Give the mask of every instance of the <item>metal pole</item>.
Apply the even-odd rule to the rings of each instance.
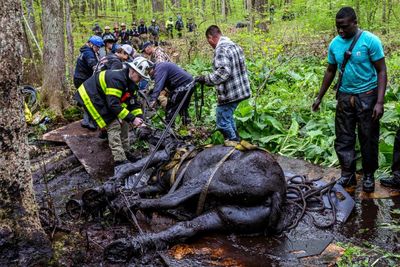
[[[166,127],[167,128],[163,131],[162,135],[157,143],[155,148],[148,159],[146,163],[143,167],[136,180],[133,185],[132,190],[135,188],[140,181],[143,176],[143,175],[158,149],[166,136],[166,134],[169,130],[175,120],[177,115],[182,107],[195,84],[194,80],[186,86],[189,87],[184,97],[180,103],[172,118]]]

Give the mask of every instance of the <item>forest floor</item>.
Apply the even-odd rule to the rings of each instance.
[[[133,259],[130,263],[115,265],[103,261],[103,250],[112,241],[119,238],[138,234],[134,226],[126,220],[113,217],[109,212],[98,218],[83,216],[73,219],[65,211],[66,202],[72,197],[87,189],[101,184],[101,180],[92,178],[65,143],[45,142],[38,142],[32,145],[31,159],[35,192],[41,209],[42,221],[47,222],[44,226],[52,240],[54,249],[53,265],[61,266],[209,266],[270,266],[328,265],[333,266],[336,262],[343,266],[350,264],[383,266],[399,264],[400,242],[397,230],[393,222],[399,220],[400,197],[389,197],[399,192],[386,192],[385,199],[378,195],[372,197],[361,193],[359,187],[352,194],[356,202],[355,208],[345,224],[337,223],[332,228],[324,229],[317,228],[310,217],[305,216],[296,228],[279,236],[269,237],[262,235],[250,236],[218,233],[200,236],[162,251],[147,254],[140,259]],[[326,180],[339,175],[339,170],[332,168],[324,168],[299,159],[276,156],[287,177],[298,174],[305,175],[311,179],[321,176]],[[150,218],[138,212],[138,222],[145,232],[158,232],[174,224],[175,220],[163,214],[153,213]]]

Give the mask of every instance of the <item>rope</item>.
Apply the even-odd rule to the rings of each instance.
[[[337,211],[331,196],[332,190],[337,181],[337,180],[332,179],[332,181],[320,187],[315,187],[314,182],[318,181],[322,179],[322,177],[312,180],[308,180],[306,176],[297,175],[292,177],[287,180],[288,185],[287,188],[287,199],[286,204],[293,205],[300,210],[300,215],[295,218],[293,223],[285,228],[289,230],[296,228],[300,221],[306,214],[311,217],[315,226],[319,228],[327,228],[333,226],[336,222],[336,217]],[[332,208],[332,218],[330,222],[325,225],[319,224],[315,219],[309,212],[322,212],[326,209],[324,203],[323,197],[326,193],[329,202]],[[310,203],[319,204],[317,207],[310,207]]]

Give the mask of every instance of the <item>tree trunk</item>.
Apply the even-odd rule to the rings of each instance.
[[[36,26],[35,22],[35,18],[33,2],[32,0],[26,0],[27,15],[27,19],[30,27],[35,37],[36,39],[37,37]]]
[[[51,245],[40,224],[37,205],[35,201],[31,176],[25,123],[23,111],[23,99],[18,87],[20,81],[22,65],[21,51],[22,45],[21,4],[20,0],[3,1],[0,11],[3,29],[0,33],[1,44],[0,49],[0,137],[0,147],[1,151],[0,164],[0,266],[46,266],[51,256]]]
[[[65,0],[65,5],[66,25],[67,44],[68,46],[68,68],[69,76],[70,80],[72,80],[74,71],[74,58],[75,60],[74,53],[74,44],[72,32],[72,24],[71,17],[70,0]]]
[[[221,14],[223,18],[223,21],[226,22],[226,0],[221,0]]]
[[[97,19],[98,18],[98,14],[99,4],[98,0],[95,0],[94,3],[95,18]]]
[[[254,7],[257,12],[260,16],[261,18],[265,18],[266,1],[267,0],[255,0],[255,4]]]
[[[248,30],[251,31],[252,31],[254,27],[253,23],[254,19],[252,18],[254,18],[252,10],[253,9],[252,0],[247,0],[247,8],[249,15],[249,23]]]
[[[152,0],[152,8],[154,13],[160,12],[160,13],[164,12],[164,4],[163,0]]]
[[[131,9],[132,15],[132,20],[133,22],[137,20],[137,14],[138,10],[137,6],[138,2],[137,0],[131,0],[132,2],[132,11]]]
[[[43,20],[43,41],[44,45],[43,58],[43,74],[42,97],[43,103],[53,111],[57,117],[62,117],[62,110],[67,104],[67,95],[65,77],[65,62],[64,27],[63,6],[61,0],[42,0]]]

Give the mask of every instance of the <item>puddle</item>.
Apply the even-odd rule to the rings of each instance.
[[[280,236],[268,237],[263,235],[249,236],[213,234],[195,238],[186,243],[177,245],[158,254],[148,254],[144,258],[134,262],[132,266],[293,266],[306,265],[310,266],[334,264],[343,251],[340,247],[335,246],[334,242],[349,242],[360,245],[366,242],[375,245],[388,252],[400,252],[400,245],[399,235],[392,230],[381,227],[382,223],[390,223],[394,219],[399,220],[400,216],[390,212],[396,209],[400,209],[400,198],[394,197],[385,199],[364,199],[356,198],[355,208],[346,223],[342,225],[338,224],[332,228],[324,230],[316,228],[310,218],[306,216],[295,229]],[[134,227],[124,222],[111,219],[104,221],[98,219],[91,222],[77,221],[68,218],[65,214],[65,204],[70,196],[91,187],[99,185],[99,181],[92,179],[78,162],[74,161],[73,165],[68,167],[64,172],[51,178],[47,183],[47,187],[52,197],[57,214],[72,228],[73,233],[79,237],[78,247],[71,247],[74,242],[64,242],[64,253],[59,256],[62,262],[69,266],[77,262],[86,266],[129,266],[127,265],[107,265],[102,260],[102,248],[115,238],[122,237],[135,232]],[[340,173],[337,169],[319,167],[300,160],[277,157],[286,175],[303,174],[312,179],[322,176],[328,181]],[[139,213],[137,217],[141,226],[147,231],[159,231],[173,224],[174,220],[155,213],[150,220]],[[39,203],[43,203],[44,195],[46,188],[41,177],[36,177],[34,185]],[[73,234],[63,234],[68,236]]]

